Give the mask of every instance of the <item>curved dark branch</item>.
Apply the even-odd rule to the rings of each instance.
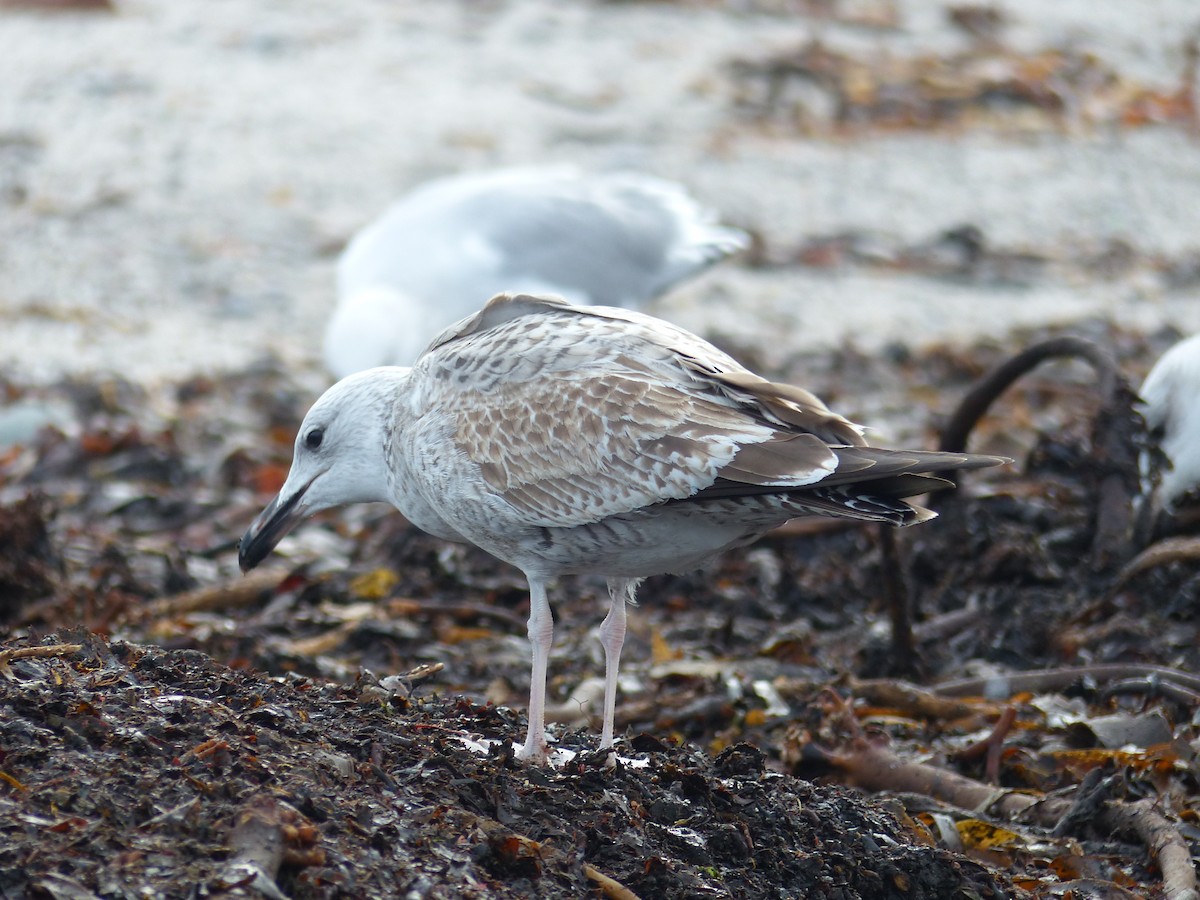
[[[1019,378],[1047,360],[1058,358],[1080,358],[1090,363],[1097,372],[1101,395],[1108,399],[1120,377],[1113,356],[1093,342],[1079,337],[1065,336],[1044,341],[1024,349],[981,378],[965,397],[943,428],[939,449],[948,452],[963,452],[971,432],[995,401]]]
[[[1096,372],[1101,403],[1093,426],[1092,445],[1097,473],[1095,527],[1092,549],[1092,563],[1103,570],[1120,562],[1129,554],[1133,496],[1137,493],[1137,453],[1140,418],[1132,408],[1136,396],[1120,373],[1113,356],[1094,342],[1079,337],[1065,336],[1040,342],[1020,352],[983,377],[964,398],[943,429],[939,449],[948,452],[963,452],[971,432],[998,397],[1023,375],[1050,358],[1077,358],[1088,362]]]

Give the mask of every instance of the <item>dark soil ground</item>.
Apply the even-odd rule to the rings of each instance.
[[[295,427],[314,394],[267,362],[250,372],[149,390],[123,382],[0,385],[12,409],[55,410],[53,424],[0,451],[0,638],[0,718],[0,897],[203,897],[228,893],[302,897],[1188,897],[1178,861],[1200,847],[1198,623],[1196,564],[1177,560],[1116,580],[1133,547],[1096,563],[1097,486],[1111,468],[1092,452],[1095,382],[1085,367],[1054,364],[1025,377],[977,428],[970,448],[1016,457],[1012,470],[971,474],[934,522],[896,534],[895,565],[877,531],[838,525],[786,529],[693,575],[649,579],[631,618],[618,711],[622,758],[611,768],[595,752],[602,581],[567,578],[551,594],[558,625],[549,686],[559,744],[577,755],[548,768],[514,762],[528,686],[527,603],[521,575],[472,548],[450,546],[413,531],[397,514],[371,506],[332,512],[300,529],[261,576],[236,573],[236,540],[285,475]],[[891,429],[888,443],[933,447],[941,423],[980,373],[1040,334],[998,345],[799,357],[782,376],[813,388],[841,412]],[[1091,336],[1113,349],[1126,371],[1139,374],[1169,341],[1095,328]],[[911,653],[893,640],[888,594],[907,587],[916,611]]]

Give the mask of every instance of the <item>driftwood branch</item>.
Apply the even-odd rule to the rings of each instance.
[[[281,864],[301,866],[325,864],[325,853],[317,844],[320,832],[291,805],[266,795],[259,795],[250,799],[239,811],[229,838],[230,858],[218,880],[218,885],[224,889],[252,890],[273,900],[286,897],[275,884]]]
[[[1148,798],[1132,802],[1108,801],[1101,818],[1111,830],[1136,834],[1157,861],[1163,877],[1164,897],[1168,900],[1200,900],[1200,888],[1188,845],[1176,827],[1156,809],[1153,799]]]
[[[250,888],[268,897],[275,898],[283,896],[274,882],[283,859],[284,845],[283,822],[278,802],[271,797],[259,796],[249,801],[238,814],[229,840],[231,856],[220,878],[224,886]]]
[[[886,747],[873,745],[864,740],[856,740],[851,750],[828,754],[826,760],[843,773],[848,783],[872,791],[906,792],[926,795],[982,815],[990,815],[1009,820],[1028,819],[1051,828],[1071,805],[1065,798],[1046,798],[991,786],[965,776],[927,764],[903,760]]]
[[[926,764],[904,761],[885,747],[873,745],[862,739],[856,739],[851,750],[825,754],[825,761],[837,767],[850,783],[867,790],[910,793],[928,796],[980,815],[1041,825],[1060,835],[1066,822],[1096,821],[1103,830],[1136,834],[1157,861],[1163,877],[1164,896],[1170,900],[1200,900],[1200,891],[1188,844],[1170,820],[1156,809],[1155,801],[1149,798],[1131,802],[1104,800],[1094,819],[1082,819],[1080,809],[1096,807],[1092,801],[1105,786],[1096,783],[1081,785],[1081,795],[1075,802],[1064,796],[1042,797],[996,788],[973,779]]]
[[[1200,676],[1182,670],[1159,666],[1140,664],[1099,664],[1090,666],[1071,667],[1012,673],[942,682],[932,686],[931,690],[941,695],[951,697],[988,696],[995,695],[998,689],[1005,697],[1022,692],[1040,692],[1061,690],[1084,679],[1092,679],[1099,683],[1135,678],[1152,679],[1174,683],[1193,690],[1200,690]]]

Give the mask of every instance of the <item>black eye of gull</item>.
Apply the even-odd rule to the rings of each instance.
[[[304,443],[307,449],[314,450],[318,449],[322,443],[324,435],[324,431],[320,426],[309,431],[304,438]]]

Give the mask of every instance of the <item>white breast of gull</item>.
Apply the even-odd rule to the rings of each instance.
[[[1142,402],[1140,408],[1148,428],[1171,466],[1162,473],[1158,499],[1168,511],[1173,511],[1180,500],[1200,487],[1200,334],[1177,342],[1163,354],[1148,374],[1139,392]]]
[[[389,501],[418,527],[443,538],[470,542],[523,570],[531,588],[529,631],[533,652],[528,736],[518,756],[545,759],[544,709],[546,674],[553,627],[546,582],[561,573],[594,573],[606,576],[612,600],[599,634],[606,654],[606,685],[601,748],[611,748],[618,662],[625,631],[625,608],[644,576],[691,569],[722,549],[740,546],[798,515],[827,515],[904,525],[926,520],[932,513],[904,499],[950,484],[934,473],[1000,464],[1000,457],[870,448],[860,429],[803,389],[765,381],[701,338],[656,318],[617,308],[572,306],[564,300],[505,294],[440,335],[412,368],[383,367],[352,375],[331,387],[310,409],[297,436],[292,468],[278,496],[251,525],[241,543],[239,560],[244,571],[258,564],[298,521],[317,510],[350,502]]]
[[[481,299],[506,291],[557,294],[577,303],[638,307],[749,243],[745,232],[718,224],[714,211],[701,206],[679,184],[632,172],[585,173],[569,166],[493,170],[432,180],[404,196],[350,241],[338,264],[338,304],[325,334],[325,362],[336,378],[378,365],[410,365],[440,329],[477,310]]]

